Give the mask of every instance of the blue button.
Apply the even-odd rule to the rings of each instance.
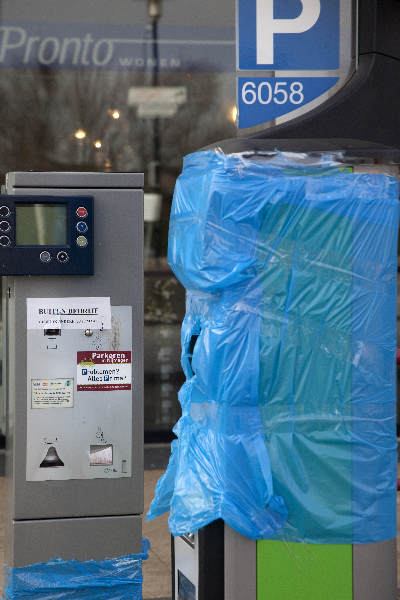
[[[88,229],[88,227],[86,223],[82,221],[81,221],[77,223],[76,226],[77,231],[81,233],[85,233]]]

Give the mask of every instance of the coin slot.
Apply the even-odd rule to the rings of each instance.
[[[49,337],[60,336],[61,334],[61,329],[45,329],[44,331],[44,335]]]

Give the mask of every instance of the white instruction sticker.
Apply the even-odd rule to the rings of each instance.
[[[31,379],[31,405],[32,409],[54,408],[69,408],[73,407],[73,378],[67,379],[59,378],[61,379]]]
[[[111,329],[111,306],[109,297],[72,297],[70,298],[27,298],[27,329]]]

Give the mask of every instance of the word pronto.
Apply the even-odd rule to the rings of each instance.
[[[109,67],[135,68],[140,69],[157,67],[167,69],[180,69],[181,61],[178,57],[159,58],[156,62],[151,56],[143,58],[143,39],[123,39],[104,37],[97,38],[89,32],[84,32],[80,35],[69,36],[51,35],[30,35],[24,27],[12,25],[2,25],[0,29],[0,65],[29,66],[36,64],[58,67],[96,68]],[[139,56],[135,56],[135,46],[140,52]]]

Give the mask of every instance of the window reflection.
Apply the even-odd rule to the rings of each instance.
[[[2,173],[17,170],[143,171],[145,175],[145,427],[147,439],[157,439],[169,433],[180,413],[176,394],[183,380],[180,364],[180,324],[184,315],[184,290],[172,275],[167,263],[168,220],[175,181],[180,171],[183,156],[217,140],[235,136],[234,45],[234,3],[230,1],[156,0],[77,1],[43,0],[27,3],[22,0],[4,0],[0,4],[1,27],[0,32],[0,169]],[[154,89],[154,100],[132,101],[144,87]]]

